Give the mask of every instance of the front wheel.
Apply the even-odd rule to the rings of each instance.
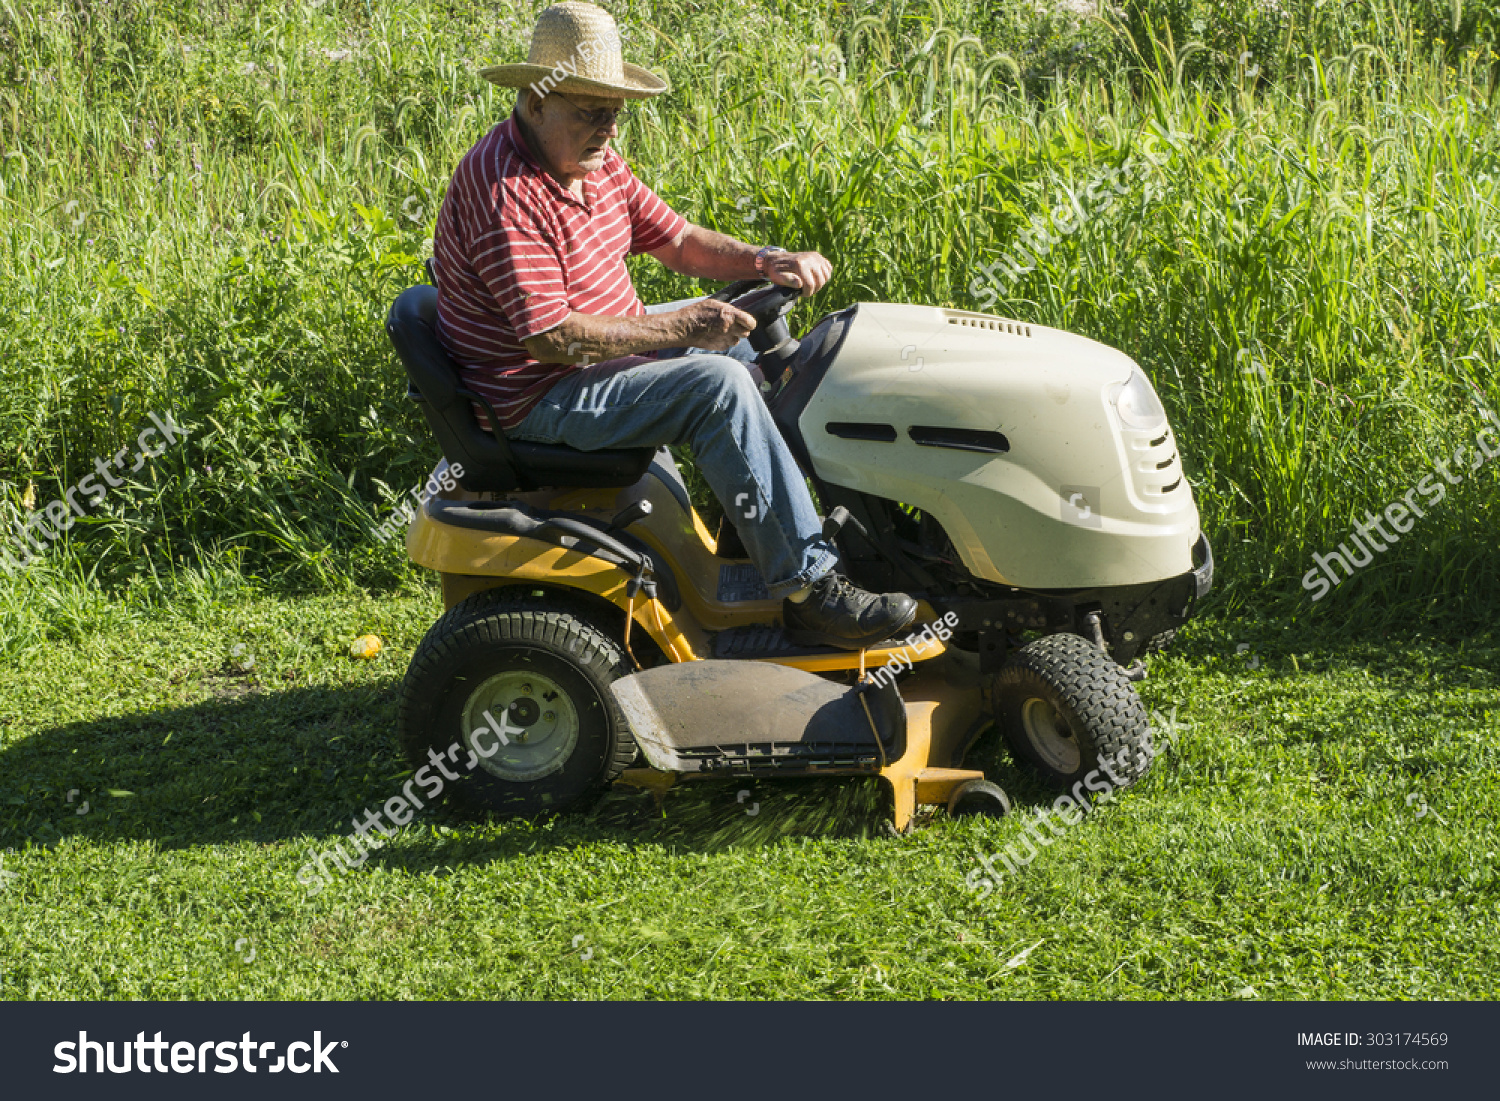
[[[536,597],[518,601],[501,589],[478,593],[450,609],[425,635],[402,682],[398,723],[402,747],[417,773],[417,783],[433,797],[444,789],[460,808],[529,817],[580,809],[592,801],[635,757],[635,744],[607,686],[629,672],[623,651],[601,625],[590,622],[587,609],[555,597]]]
[[[1101,794],[1131,785],[1148,771],[1153,758],[1147,713],[1125,672],[1095,645],[1073,634],[1055,634],[1038,639],[1015,653],[996,677],[994,688],[996,718],[1015,757],[1035,766],[1056,785]]]

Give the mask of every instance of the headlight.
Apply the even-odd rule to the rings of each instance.
[[[1121,420],[1127,427],[1147,431],[1155,431],[1167,427],[1167,418],[1164,408],[1146,376],[1139,369],[1133,369],[1130,377],[1112,397]]]

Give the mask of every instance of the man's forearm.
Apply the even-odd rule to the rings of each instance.
[[[529,353],[541,363],[595,363],[621,356],[687,345],[688,327],[679,311],[631,317],[572,313],[558,327],[525,341]]]
[[[758,277],[754,259],[759,248],[718,232],[694,225],[685,232],[675,254],[669,258],[656,254],[671,269],[681,274],[723,282]]]
[[[804,295],[814,294],[827,283],[832,273],[831,264],[816,251],[789,252],[779,249],[769,255],[763,272],[756,269],[755,258],[763,249],[716,232],[691,224],[675,241],[650,254],[675,272],[720,281],[763,278],[784,286],[800,287]]]

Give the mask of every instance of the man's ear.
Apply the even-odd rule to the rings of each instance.
[[[541,121],[542,105],[542,97],[531,88],[527,88],[520,91],[518,99],[518,106],[521,112],[530,122],[537,123]]]

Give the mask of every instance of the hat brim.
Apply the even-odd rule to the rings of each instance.
[[[552,81],[554,70],[543,66],[526,63],[514,63],[487,67],[478,71],[478,75],[491,82],[504,87],[525,88],[546,80],[550,90],[600,96],[633,99],[644,99],[667,92],[671,88],[665,79],[643,68],[623,62],[623,83],[613,84],[569,75],[558,81]]]

